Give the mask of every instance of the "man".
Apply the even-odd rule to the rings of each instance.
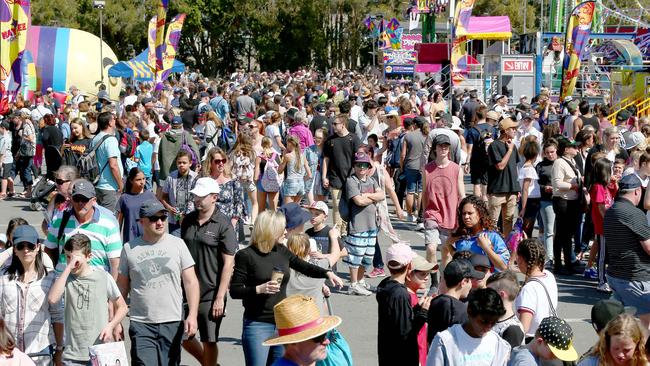
[[[498,130],[496,126],[500,116],[496,111],[488,111],[486,106],[481,106],[476,110],[477,121],[476,125],[466,130],[467,158],[465,165],[465,171],[470,173],[473,190],[474,195],[478,196],[487,201],[487,188],[488,178],[486,162],[487,160],[487,149],[498,135]]]
[[[124,171],[120,160],[120,156],[119,144],[117,138],[110,138],[104,139],[105,135],[115,136],[116,120],[114,115],[109,112],[102,112],[97,118],[98,130],[101,132],[95,136],[92,141],[91,146],[98,146],[96,152],[97,162],[101,173],[96,188],[98,204],[106,208],[111,211],[115,210],[119,196],[123,191],[123,181]]]
[[[467,303],[467,310],[468,320],[461,324],[455,324],[445,331],[438,333],[432,341],[427,359],[427,366],[454,366],[469,365],[480,360],[477,364],[486,365],[505,365],[508,360],[511,346],[495,332],[491,330],[505,311],[501,298],[495,290],[487,288],[476,290],[470,293]]]
[[[218,86],[216,90],[216,96],[209,101],[209,105],[210,105],[212,109],[222,121],[227,122],[229,119],[229,115],[230,109],[228,101],[225,100],[223,96],[224,90],[223,86]]]
[[[405,284],[407,274],[413,269],[412,261],[416,255],[409,246],[403,243],[397,243],[390,246],[386,253],[386,260],[391,276],[381,281],[377,289],[378,315],[378,359],[379,365],[396,365],[419,366],[419,358],[417,336],[421,329],[425,325],[431,297],[423,296],[415,307],[411,306],[410,297]],[[425,261],[429,265],[415,270],[426,272],[431,271],[434,265]]]
[[[126,95],[124,98],[124,106],[129,106],[134,104],[137,100],[137,95],[135,94],[135,90],[132,86],[127,86],[126,89]]]
[[[507,237],[512,229],[517,206],[517,196],[520,191],[520,187],[518,179],[517,165],[519,162],[519,155],[516,150],[514,140],[518,124],[509,118],[505,118],[499,124],[500,134],[499,139],[495,140],[488,148],[488,182],[487,186],[488,202],[490,216],[494,223],[498,222],[500,216],[502,216],[504,237]]]
[[[333,124],[334,134],[325,141],[325,145],[323,149],[322,178],[323,187],[330,190],[332,195],[333,215],[333,222],[341,232],[345,232],[338,210],[338,205],[339,197],[347,179],[351,173],[354,155],[362,143],[356,135],[349,132],[346,125],[349,116],[340,113],[336,118]]]
[[[609,260],[606,275],[607,281],[614,292],[614,297],[626,306],[632,306],[637,309],[636,315],[642,322],[646,329],[650,329],[650,227],[647,222],[646,217],[640,209],[636,207],[642,198],[642,184],[635,173],[622,177],[619,183],[619,195],[613,205],[605,212],[604,221],[604,233],[606,253]]]
[[[183,119],[177,116],[172,119],[170,130],[164,133],[160,138],[158,150],[158,159],[160,166],[159,176],[158,177],[160,181],[164,181],[170,173],[177,169],[176,166],[176,155],[185,143],[190,149],[195,157],[190,157],[190,164],[192,164],[194,159],[198,160],[199,154],[199,149],[191,133],[183,128]]]
[[[66,241],[75,234],[85,234],[91,241],[92,256],[89,265],[110,272],[113,277],[117,278],[120,253],[122,249],[122,244],[119,225],[110,211],[97,205],[96,192],[94,186],[89,181],[81,179],[76,181],[71,188],[72,208],[67,210],[61,215],[55,217],[49,227],[45,242],[46,252],[51,258],[56,267],[57,272],[62,272],[68,263],[62,247]]]
[[[587,126],[592,126],[597,134],[600,130],[600,123],[598,117],[593,115],[589,102],[585,100],[580,102],[578,107],[581,114],[578,121],[576,121],[576,126],[578,126],[578,132]],[[577,135],[577,131],[575,134]]]
[[[133,365],[180,365],[181,342],[184,335],[189,338],[193,337],[197,329],[197,317],[200,294],[200,290],[194,267],[194,261],[184,241],[167,233],[167,224],[168,212],[157,199],[151,199],[143,203],[139,211],[140,222],[143,228],[143,236],[135,239],[124,245],[121,255],[117,284],[124,298],[130,297],[130,317],[131,361]],[[183,323],[183,288],[184,288],[189,310]]]
[[[237,116],[239,120],[243,119],[247,113],[251,113],[255,114],[256,110],[256,106],[255,101],[252,97],[249,96],[249,91],[250,93],[249,87],[244,87],[242,90],[242,94],[236,100]]]
[[[181,237],[185,242],[195,263],[195,268],[200,290],[200,300],[198,312],[198,330],[201,342],[194,339],[189,339],[183,343],[184,348],[200,361],[202,366],[217,366],[218,352],[217,344],[221,322],[225,314],[226,295],[233,272],[234,260],[234,255],[238,248],[236,236],[229,219],[223,213],[216,209],[216,203],[220,189],[216,181],[210,177],[205,177],[197,180],[194,188],[190,191],[194,196],[194,211],[187,215],[181,226]]]
[[[360,124],[362,132],[362,136],[360,136],[362,143],[367,144],[368,142],[368,136],[373,133],[381,137],[382,130],[380,124],[378,117],[378,104],[375,100],[369,99],[364,101],[363,108],[363,112],[359,116],[358,123]]]
[[[465,129],[471,127],[474,119],[476,110],[481,104],[478,99],[478,93],[476,89],[469,91],[469,99],[462,106],[462,113],[464,125]],[[461,98],[463,93],[459,90],[457,90],[457,97]]]
[[[69,91],[71,95],[71,103],[78,106],[79,104],[80,103],[84,101],[84,96],[80,94],[79,89],[75,86],[70,86]]]
[[[342,320],[337,316],[322,316],[313,298],[301,295],[291,295],[274,306],[274,312],[275,324],[278,330],[279,336],[271,338],[263,342],[263,346],[273,346],[284,345],[284,353],[283,357],[275,361],[272,366],[314,366],[316,362],[325,360],[327,356],[327,347],[330,343],[329,332],[341,324]]]
[[[543,137],[542,133],[535,127],[533,121],[533,117],[531,114],[524,112],[520,113],[521,117],[521,121],[519,126],[516,132],[515,144],[517,148],[521,145],[522,139],[532,135],[537,138],[537,143],[541,145]]]
[[[459,121],[458,117],[447,114],[444,114],[436,119],[436,127],[430,131],[425,141],[420,161],[421,170],[424,169],[425,165],[435,159],[435,146],[434,141],[438,135],[444,135],[448,137],[450,142],[449,159],[455,163],[460,165],[461,153],[461,146],[460,139],[457,133],[451,129],[451,128],[455,121]],[[422,118],[424,117],[416,117],[416,119]]]
[[[309,126],[310,132],[311,130],[312,135],[315,135],[317,129],[325,129],[326,131],[325,135],[327,136],[330,134],[332,122],[332,119],[327,117],[326,114],[327,110],[325,105],[321,103],[314,108],[315,112]]]
[[[505,95],[497,95],[495,98],[495,104],[493,108],[493,110],[500,114],[501,118],[509,118],[510,116],[510,110],[507,104],[509,98]]]

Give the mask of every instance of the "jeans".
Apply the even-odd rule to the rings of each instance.
[[[544,238],[543,238],[547,254],[547,260],[549,261],[554,259],[553,250],[553,244],[555,225],[555,213],[553,209],[553,202],[544,200],[541,202],[541,206],[540,213],[542,220],[544,228]]]
[[[33,157],[29,156],[29,157],[25,156],[23,157],[19,157],[17,162],[16,167],[19,173],[21,181],[25,187],[33,185]]]
[[[276,332],[276,328],[274,324],[263,322],[249,320],[245,318],[243,319],[242,340],[242,344],[245,360],[245,366],[270,366],[278,359],[282,357],[283,353],[283,346],[276,346],[269,347],[261,345],[265,340],[274,336]]]
[[[572,260],[572,238],[575,233],[579,223],[579,200],[568,200],[557,197],[553,197],[553,208],[556,216],[555,225],[555,235],[553,245],[553,254],[555,259],[554,263],[555,269],[561,268],[561,255],[564,254],[564,264],[567,269],[571,268]]]

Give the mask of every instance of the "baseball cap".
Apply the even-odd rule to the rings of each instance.
[[[488,111],[486,115],[486,119],[491,119],[495,121],[498,121],[500,117],[500,115],[498,112],[494,111]]]
[[[523,94],[521,94],[519,99],[521,100],[522,99],[526,99],[529,97],[527,95]]]
[[[206,92],[202,92],[199,94],[200,98],[209,97],[210,95]]]
[[[14,229],[13,236],[13,243],[17,243],[26,242],[34,244],[38,244],[38,234],[35,228],[29,225],[20,225]]]
[[[636,174],[630,174],[621,178],[621,179],[618,184],[619,186],[619,190],[632,190],[638,188],[642,186],[642,183]]]
[[[328,216],[329,211],[328,207],[326,203],[322,201],[315,201],[308,205],[302,206],[309,209],[313,209],[321,211],[326,215],[324,216]]]
[[[516,128],[518,127],[518,123],[514,121],[510,118],[504,118],[499,124],[499,126],[500,130],[504,131],[510,128]]]
[[[532,120],[533,119],[532,114],[524,112],[522,112],[521,115],[521,120],[530,119]]]
[[[326,112],[326,108],[324,104],[319,104],[315,106],[315,111],[319,113],[324,113]]]
[[[174,116],[172,119],[171,124],[174,125],[182,125],[183,123],[182,118],[179,116]]]
[[[407,265],[412,261],[416,254],[413,251],[409,245],[402,243],[395,243],[388,248],[386,252],[386,262],[388,267],[392,269],[398,269],[403,267]],[[391,262],[397,263],[397,265],[390,265]]]
[[[94,187],[92,183],[84,179],[82,179],[75,182],[72,188],[72,192],[71,196],[73,197],[79,195],[89,199],[96,197],[96,192]]]
[[[495,101],[496,101],[505,97],[507,96],[499,94],[495,97]]]
[[[435,145],[448,144],[450,145],[451,144],[449,136],[448,136],[444,134],[440,134],[435,137],[434,142]]]
[[[474,268],[478,267],[491,268],[491,265],[487,256],[475,253],[469,258],[470,262]]]
[[[48,92],[52,92],[53,91],[52,87],[47,87],[46,90]]]
[[[161,202],[157,199],[151,199],[144,202],[141,206],[139,210],[139,217],[141,218],[148,217],[152,216],[161,211],[168,212],[164,207]]]
[[[194,195],[200,197],[204,197],[210,194],[217,194],[220,192],[220,188],[216,180],[210,177],[202,177],[197,180],[194,187],[190,192]]]
[[[436,266],[437,265],[428,261],[423,257],[419,255],[415,255],[412,259],[411,264],[412,262],[412,269],[418,271],[428,272],[433,270]]]
[[[616,121],[621,122],[627,121],[630,117],[630,112],[624,109],[619,112],[618,113],[616,116]]]
[[[625,150],[629,150],[635,147],[645,141],[645,137],[642,132],[640,132],[636,131],[629,134],[625,137]]]
[[[366,153],[362,152],[357,152],[356,154],[355,152],[354,163],[371,163],[371,159],[370,158]]]
[[[456,116],[452,116],[452,124],[450,128],[451,130],[458,131],[463,131],[462,123],[459,117]]]
[[[466,259],[459,259],[461,258],[450,261],[445,268],[443,273],[445,281],[449,283],[457,284],[461,282],[465,278],[482,279],[485,277],[485,273],[475,270],[470,261]]]
[[[552,352],[559,360],[566,361],[574,361],[578,359],[578,355],[572,343],[573,334],[572,329],[566,321],[560,318],[551,316],[543,319],[539,326],[537,331]]]
[[[617,316],[624,313],[634,314],[637,310],[633,307],[626,307],[619,301],[611,299],[603,299],[594,304],[591,310],[591,320],[597,332],[599,332],[604,329],[609,322]]]

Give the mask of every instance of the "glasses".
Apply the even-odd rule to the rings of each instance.
[[[70,180],[66,180],[57,178],[58,179],[55,179],[56,184],[58,185],[62,185],[68,182],[70,182]]]
[[[311,339],[311,341],[317,344],[321,344],[322,343],[328,338],[329,334],[329,332],[327,332]]]
[[[151,223],[155,223],[159,221],[165,222],[167,220],[168,216],[166,215],[161,215],[157,216],[149,216],[148,219]]]
[[[225,164],[227,160],[228,159],[213,159],[212,161],[213,165],[214,163],[219,164]]]
[[[83,203],[85,204],[89,202],[90,200],[91,199],[81,195],[77,195],[72,197],[73,202],[78,203]]]
[[[27,248],[32,251],[36,249],[37,248],[37,244],[28,242],[21,242],[16,244],[15,243],[15,248],[17,251],[21,251]]]
[[[482,266],[475,266],[474,268],[475,270],[483,273],[487,273],[490,269],[490,268]]]
[[[368,169],[370,166],[370,164],[366,163],[362,163],[360,164],[355,164],[355,168],[356,167],[360,169]]]

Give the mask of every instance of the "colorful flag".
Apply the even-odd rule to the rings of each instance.
[[[453,30],[452,28],[453,38],[451,55],[452,73],[452,79],[455,84],[464,79],[463,74],[467,68],[467,52],[466,45],[467,41],[466,36],[468,34],[467,29],[475,0],[459,0],[456,9]]]
[[[392,18],[389,23],[388,22],[387,28],[393,31],[397,30],[400,26],[400,22],[395,18]]]
[[[11,97],[16,95],[20,90],[23,84],[23,79],[22,60],[27,42],[27,32],[31,21],[30,4],[30,0],[0,0],[0,101],[4,107]]]
[[[156,69],[156,37],[157,31],[156,27],[157,23],[157,16],[155,16],[149,21],[147,35],[148,53],[147,62],[150,67],[154,70]]]
[[[155,42],[156,68],[157,71],[163,71],[163,60],[164,46],[165,32],[166,16],[168,4],[169,0],[159,0],[157,11],[156,35]]]
[[[170,22],[167,28],[165,43],[165,48],[163,60],[163,74],[160,80],[165,80],[169,74],[174,62],[177,51],[183,25],[186,15],[184,14],[177,14]]]
[[[589,0],[581,3],[575,7],[573,12],[570,17],[565,38],[565,54],[563,64],[562,77],[562,81],[560,93],[560,103],[562,103],[566,97],[573,95],[579,72],[582,55],[583,56],[585,49],[589,42],[596,3],[594,0]]]

